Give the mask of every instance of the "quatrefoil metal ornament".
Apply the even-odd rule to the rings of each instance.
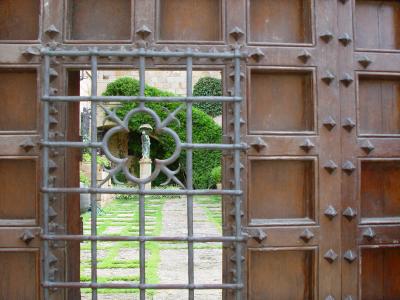
[[[155,111],[143,105],[134,108],[127,113],[123,119],[121,119],[112,111],[105,106],[101,104],[99,106],[104,110],[108,118],[117,124],[117,125],[105,133],[102,143],[102,147],[106,157],[116,166],[113,168],[105,171],[110,174],[100,183],[100,186],[111,178],[114,178],[117,173],[122,172],[128,181],[130,181],[140,185],[144,185],[154,180],[160,173],[164,173],[168,179],[161,185],[167,185],[171,180],[183,188],[184,187],[183,183],[175,176],[179,172],[179,168],[176,170],[170,170],[168,166],[176,161],[179,157],[182,148],[182,144],[177,133],[168,127],[171,122],[176,121],[176,116],[181,109],[185,106],[181,105],[172,112],[162,121]],[[154,159],[153,161],[154,169],[150,176],[143,178],[139,178],[132,174],[129,169],[128,157],[121,158],[114,155],[109,148],[109,143],[112,136],[121,132],[129,133],[129,122],[136,114],[148,114],[153,120],[155,125],[154,129],[156,133],[169,135],[175,142],[175,150],[169,158],[165,159]]]

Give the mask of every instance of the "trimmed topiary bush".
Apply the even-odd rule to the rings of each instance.
[[[210,175],[212,170],[221,164],[221,151],[196,150],[193,154],[193,183],[195,188],[208,188]],[[202,111],[193,107],[193,143],[220,143],[222,136],[222,128],[214,122],[212,118]],[[136,114],[129,122],[130,132],[130,141],[128,146],[130,154],[138,158],[141,158],[141,146],[139,126],[146,123],[150,124],[154,127],[154,122],[150,115],[146,114]],[[134,96],[139,94],[139,81],[128,77],[124,77],[116,80],[108,85],[103,95],[108,96]],[[153,135],[151,138],[151,158],[157,158],[161,159],[169,157],[173,152],[175,148],[175,144],[171,137],[167,135]],[[175,116],[180,122],[174,121],[167,126],[177,133],[183,143],[186,141],[186,112],[184,108]],[[171,112],[183,104],[179,103],[158,103],[148,103],[145,105],[155,111],[162,121],[168,116],[168,112]],[[169,167],[174,170],[180,166],[180,171],[176,176],[185,184],[186,172],[186,156],[183,150],[175,165]],[[172,96],[174,94],[146,85],[145,92],[145,96]],[[117,110],[117,114],[121,119],[133,108],[137,106],[137,103],[123,103]],[[157,185],[165,181],[165,176],[160,175],[153,184]]]
[[[193,92],[193,96],[222,96],[222,84],[221,80],[216,78],[210,77],[204,77],[199,79],[199,81],[194,85]],[[200,109],[212,117],[218,116],[222,114],[222,103],[200,102],[202,103],[195,103],[194,106]]]
[[[211,172],[209,187],[214,187],[218,184],[221,183],[222,179],[222,173],[221,166],[216,166],[218,167],[213,168]]]

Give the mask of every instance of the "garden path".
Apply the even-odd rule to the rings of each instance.
[[[187,282],[187,243],[147,243],[146,252],[146,278],[148,283],[182,283]],[[132,242],[119,242],[115,243],[105,242],[98,242],[98,282],[122,282],[139,280],[139,258],[138,243]],[[146,202],[146,234],[156,236],[183,236],[187,234],[186,217],[186,198],[148,198]],[[98,215],[98,234],[117,235],[138,235],[138,203],[136,198],[130,199],[125,198],[115,200]],[[217,283],[222,281],[222,246],[217,243],[208,243],[206,244],[195,244],[194,250],[195,266],[195,283]],[[218,198],[199,197],[194,200],[194,221],[195,235],[221,235],[221,205]],[[138,299],[138,291],[126,290],[99,290],[98,300],[115,300]],[[160,290],[149,292],[146,298],[156,300],[174,300],[187,299],[187,290]],[[90,281],[90,243],[81,243],[81,281]],[[222,291],[215,290],[205,290],[195,292],[195,299],[222,299]],[[90,214],[84,214],[84,234],[90,234]],[[90,300],[89,290],[83,290],[82,299]]]

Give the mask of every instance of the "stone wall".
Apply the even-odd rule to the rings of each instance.
[[[186,95],[186,71],[170,70],[150,70],[146,72],[146,84],[167,91],[171,92],[177,95]],[[117,70],[111,71],[98,71],[98,94],[100,95],[105,91],[107,84],[121,77],[129,76],[139,80],[138,71]],[[212,77],[221,79],[221,71],[193,71],[193,85],[202,77]],[[90,76],[90,72],[85,72],[87,76],[81,82],[81,95],[84,96],[90,95],[91,83]]]

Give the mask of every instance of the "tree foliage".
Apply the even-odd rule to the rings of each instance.
[[[195,150],[193,153],[193,183],[195,188],[208,188],[210,181],[210,176],[213,169],[221,164],[221,151]],[[221,143],[222,131],[220,126],[214,122],[212,118],[199,109],[193,107],[193,143]],[[155,127],[154,121],[150,115],[143,113],[132,116],[129,122],[130,133],[129,152],[135,157],[140,158],[141,154],[141,145],[139,127],[143,124],[147,123]],[[139,94],[139,81],[128,77],[124,77],[116,80],[108,85],[103,95],[108,96],[135,96]],[[169,157],[175,151],[175,143],[171,137],[165,134],[161,135],[153,132],[151,135],[151,150],[150,157],[162,159]],[[183,104],[181,103],[154,102],[145,104],[145,106],[155,111],[162,121],[164,120],[169,114]],[[182,142],[186,142],[186,114],[185,107],[178,112],[176,116],[178,121],[174,121],[167,126],[175,131]],[[182,182],[186,182],[186,156],[185,151],[182,151],[178,161],[173,165],[169,167],[174,170],[180,167],[180,171],[177,176]],[[145,96],[172,96],[174,94],[146,85],[145,90]],[[138,103],[128,102],[121,105],[117,110],[117,115],[122,118],[132,109],[136,107]],[[162,183],[166,178],[160,175],[155,182],[156,185]]]
[[[222,96],[222,84],[221,80],[216,78],[210,77],[201,77],[198,81],[194,86],[193,91],[193,96]],[[201,102],[196,104],[193,106],[200,109],[212,117],[218,116],[222,114],[222,103]]]

